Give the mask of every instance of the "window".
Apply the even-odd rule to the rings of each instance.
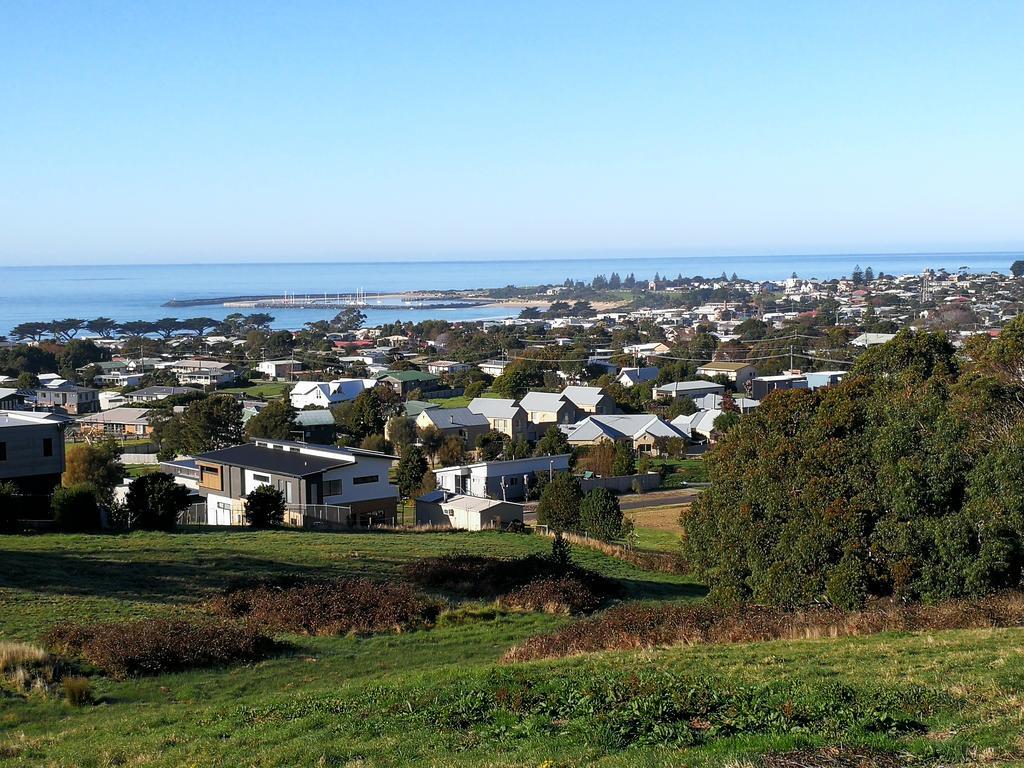
[[[206,488],[216,490],[221,490],[222,488],[220,467],[205,465],[200,465],[200,486]]]
[[[357,485],[375,483],[379,483],[379,475],[371,475],[369,476],[365,476],[355,477],[352,481],[353,485]]]
[[[53,438],[43,438],[43,457],[53,457]]]
[[[267,484],[271,482],[270,476],[261,474],[253,473],[253,479],[254,483]]]
[[[7,446],[6,442],[0,442],[0,461],[6,461],[7,457]]]
[[[338,479],[334,480],[326,480],[324,483],[324,497],[331,496],[341,495],[343,492],[342,480]]]

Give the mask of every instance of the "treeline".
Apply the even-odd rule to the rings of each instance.
[[[828,389],[775,392],[727,433],[707,457],[712,485],[683,516],[685,557],[717,598],[788,606],[822,602],[851,608],[878,597],[928,601],[978,595],[1022,585],[1024,570],[1024,337],[1024,319],[1006,326],[999,338],[974,336],[959,354],[943,334],[903,331],[891,342],[862,354],[843,384]]]
[[[205,317],[183,318],[163,318],[153,321],[132,321],[119,323],[110,318],[102,317],[90,319],[68,318],[46,322],[24,322],[11,329],[10,336],[13,340],[40,342],[48,338],[58,342],[69,342],[85,331],[103,338],[120,337],[156,336],[166,340],[184,333],[191,333],[198,337],[212,331],[217,331],[227,335],[241,335],[253,330],[267,330],[275,318],[267,313],[255,313],[247,315],[234,313],[221,320]]]

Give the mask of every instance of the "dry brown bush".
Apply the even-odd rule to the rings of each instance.
[[[79,624],[66,623],[55,626],[46,637],[46,645],[58,653],[79,657],[115,678],[180,671],[186,669],[258,660],[266,656],[274,647],[270,639],[249,627],[233,622],[221,620],[147,619],[120,623]]]
[[[534,637],[521,646],[514,647],[505,654],[504,660],[514,662],[545,658],[556,658],[597,651],[664,646],[753,642],[780,639],[789,640],[855,636],[890,631],[911,631],[1018,626],[1024,623],[1024,595],[1013,591],[974,601],[956,600],[934,605],[879,603],[861,611],[848,612],[829,608],[815,608],[791,611],[755,606],[719,606],[709,603],[670,606],[646,604],[628,604],[618,606],[550,633]]]
[[[281,586],[263,584],[233,590],[209,603],[210,611],[220,616],[245,619],[255,625],[277,631],[314,635],[369,634],[401,631],[432,623],[440,608],[436,602],[406,585],[374,582],[366,579],[350,579],[337,581]]]
[[[585,581],[573,576],[539,578],[499,598],[498,602],[499,606],[516,610],[537,611],[554,614],[565,614],[594,611],[602,603],[602,596],[596,592]]]

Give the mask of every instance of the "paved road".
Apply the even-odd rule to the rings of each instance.
[[[701,489],[678,489],[665,491],[652,492],[638,495],[634,494],[619,496],[620,508],[624,511],[651,507],[690,503],[699,493]]]

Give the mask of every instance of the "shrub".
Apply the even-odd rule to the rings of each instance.
[[[174,529],[180,516],[188,505],[189,490],[176,482],[168,475],[161,473],[152,473],[137,478],[130,484],[126,499],[126,512],[131,525],[141,529],[170,531]]]
[[[72,532],[96,530],[100,528],[101,520],[95,492],[92,487],[86,484],[58,488],[54,493],[51,503],[53,518],[56,525],[60,530]]]
[[[582,495],[579,482],[574,476],[568,473],[562,473],[554,476],[543,488],[537,510],[538,523],[549,526],[552,530],[561,531],[572,530],[578,528]]]
[[[364,578],[287,586],[261,585],[233,590],[209,603],[209,609],[219,616],[247,619],[261,626],[280,631],[312,635],[370,634],[386,632],[398,632],[432,623],[439,610],[438,604],[406,585],[372,582]]]
[[[145,619],[127,622],[91,624],[63,623],[52,628],[45,638],[46,645],[57,653],[79,657],[108,675],[119,679],[133,676],[161,674],[195,668],[254,661],[265,657],[273,648],[271,640],[251,627],[225,620]]]
[[[65,701],[72,706],[81,706],[92,701],[92,696],[91,687],[89,679],[83,676],[75,675],[67,676],[62,679],[62,685]]]
[[[707,602],[685,605],[626,604],[618,606],[550,633],[531,638],[524,645],[510,649],[504,656],[504,661],[524,661],[543,658],[556,658],[597,651],[646,648],[676,644],[686,645],[755,642],[778,639],[790,640],[864,635],[888,631],[911,631],[1004,626],[1017,626],[1024,622],[1024,593],[1008,593],[976,601],[952,601],[932,606],[917,604],[877,604],[865,610],[850,612],[832,608],[822,608],[790,611],[758,606],[715,605]]]
[[[598,574],[568,562],[561,566],[551,557],[532,555],[511,559],[462,554],[452,554],[421,559],[405,566],[404,573],[409,579],[425,588],[449,591],[472,597],[490,597],[512,599],[518,593],[520,599],[535,598],[543,593],[553,594],[552,582],[562,579],[570,579],[582,585],[594,595],[595,604],[620,593],[621,589],[617,583]],[[542,581],[547,585],[530,592],[519,593],[523,588]]]
[[[545,577],[536,579],[498,599],[499,606],[507,608],[529,611],[541,611],[545,613],[562,614],[594,611],[602,603],[603,597],[584,580],[575,576],[563,576],[561,577]]]
[[[253,528],[262,529],[279,526],[283,523],[285,511],[285,496],[280,490],[268,485],[260,485],[254,489],[246,496],[245,515],[247,524]]]

